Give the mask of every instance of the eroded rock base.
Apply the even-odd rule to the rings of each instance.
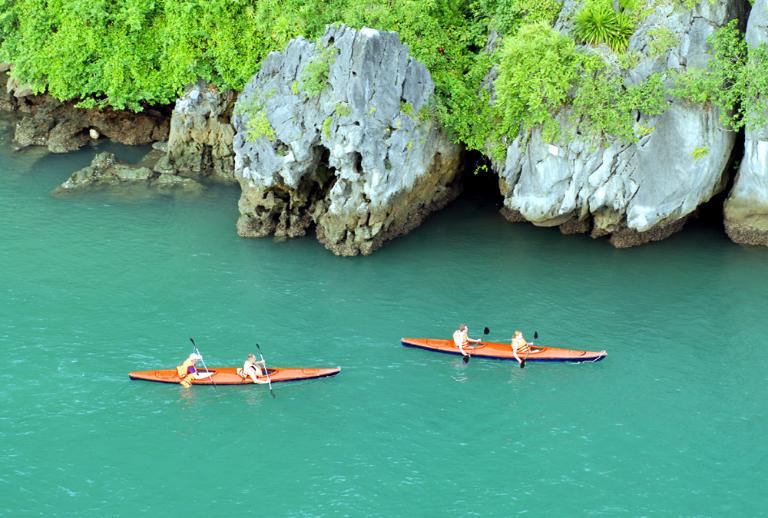
[[[96,188],[105,188],[129,185],[142,185],[162,191],[173,191],[182,190],[192,192],[202,191],[202,185],[191,179],[169,174],[159,174],[153,170],[154,162],[162,156],[161,152],[154,151],[149,154],[139,164],[131,165],[119,162],[114,154],[106,152],[97,154],[92,161],[90,165],[74,173],[54,191],[54,195]]]

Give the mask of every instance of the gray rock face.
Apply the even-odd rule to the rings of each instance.
[[[160,155],[156,152],[150,153],[139,165],[129,165],[120,163],[112,153],[104,152],[96,155],[90,165],[74,173],[53,192],[58,194],[95,188],[113,187],[120,185],[142,185],[160,190],[175,189],[183,189],[189,191],[199,191],[203,188],[199,183],[191,179],[169,174],[157,174],[151,168]]]
[[[303,235],[312,224],[316,225],[318,239],[333,252],[343,255],[369,254],[384,241],[405,233],[419,224],[428,213],[445,205],[458,194],[457,177],[460,149],[450,142],[428,113],[434,85],[425,67],[411,58],[396,34],[365,28],[358,31],[343,26],[329,27],[318,44],[299,38],[292,40],[283,52],[269,54],[261,69],[238,98],[233,121],[236,131],[234,142],[236,175],[242,187],[238,234],[248,237],[272,235],[287,237]]]
[[[726,232],[733,241],[744,244],[768,246],[768,127],[750,129],[746,131],[744,153],[734,185],[726,202],[724,210]],[[768,0],[756,0],[753,4],[747,25],[746,40],[750,47],[756,47],[768,43]]]
[[[574,229],[586,231],[591,227],[594,237],[609,236],[616,247],[632,246],[664,238],[681,227],[688,215],[722,189],[725,182],[724,173],[736,135],[720,127],[718,109],[673,101],[665,113],[657,117],[641,116],[639,123],[656,129],[635,143],[612,141],[599,142],[578,132],[578,122],[567,107],[557,115],[566,143],[546,142],[539,128],[523,132],[508,146],[505,164],[497,164],[506,216],[513,221],[526,220],[542,226],[566,225],[562,229],[570,234]],[[639,84],[653,73],[671,69],[681,71],[690,66],[705,67],[708,57],[707,38],[719,27],[740,14],[741,2],[730,0],[723,2],[702,2],[692,10],[672,5],[659,5],[644,21],[630,40],[629,49],[639,57],[638,63],[625,76],[625,85]],[[678,42],[664,52],[650,52],[653,35],[661,27],[668,29]],[[569,32],[580,3],[567,1],[556,25],[562,32]],[[595,52],[610,56],[608,49],[596,48]]]
[[[167,145],[168,153],[156,166],[158,171],[192,177],[205,177],[227,183],[236,183],[234,175],[234,154],[232,146],[234,130],[230,122],[230,118],[235,99],[234,92],[220,92],[212,86],[200,82],[191,88],[177,101],[171,117],[170,128]]]

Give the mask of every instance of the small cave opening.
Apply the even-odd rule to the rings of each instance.
[[[743,129],[737,132],[733,149],[724,173],[726,177],[724,186],[721,192],[712,197],[709,201],[699,206],[692,217],[686,225],[692,227],[707,228],[712,229],[713,227],[717,229],[721,232],[724,232],[724,205],[730,193],[735,181],[735,178],[744,154],[745,134]]]
[[[303,198],[306,214],[308,218],[307,224],[308,226],[307,230],[311,232],[315,231],[316,225],[319,219],[328,209],[328,193],[334,186],[337,180],[336,170],[329,165],[329,161],[330,151],[326,148],[321,148],[320,155],[313,173],[305,176],[301,179],[298,190]]]
[[[500,209],[503,205],[504,198],[500,191],[499,184],[499,176],[493,168],[490,159],[478,151],[464,151],[460,173],[460,178],[463,185],[463,191],[462,198],[469,200],[476,204],[493,207]]]

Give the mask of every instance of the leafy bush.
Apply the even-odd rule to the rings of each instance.
[[[328,84],[330,66],[334,63],[336,54],[336,49],[332,46],[325,48],[319,48],[318,53],[313,60],[308,63],[303,69],[301,74],[300,89],[307,93],[308,97],[318,97]]]
[[[749,102],[749,85],[760,83],[760,77],[765,77],[768,72],[764,67],[747,67],[747,47],[742,34],[738,27],[736,19],[726,26],[716,31],[710,39],[712,47],[712,57],[709,61],[707,68],[692,68],[679,75],[676,82],[675,95],[696,103],[711,103],[721,108],[721,119],[724,124],[732,128],[741,127],[746,121],[745,111]],[[754,78],[748,77],[753,71],[758,77]]]
[[[562,0],[478,0],[478,12],[490,13],[491,17],[488,24],[491,29],[497,31],[503,35],[513,35],[521,25],[540,22],[550,25],[554,22],[562,7]]]
[[[578,76],[580,57],[572,40],[543,23],[536,23],[521,27],[514,36],[506,39],[501,51],[498,77],[495,82],[496,98],[496,106],[501,120],[500,129],[503,134],[515,137],[521,126],[530,127],[539,124],[543,125],[545,139],[554,140],[557,136],[559,126],[551,115],[566,101],[568,93]]]
[[[595,45],[605,43],[618,53],[626,50],[629,40],[635,29],[635,19],[626,11],[614,11],[611,0],[593,0],[585,5],[576,16],[574,32],[578,40],[586,44]]]
[[[263,100],[255,95],[247,101],[241,101],[237,103],[234,109],[234,113],[245,118],[246,141],[253,142],[264,136],[272,142],[276,136],[273,128],[267,117]]]
[[[649,43],[649,55],[652,57],[660,56],[678,44],[679,38],[672,30],[664,26],[654,27],[648,31]]]
[[[662,76],[658,74],[651,75],[644,83],[627,88],[621,75],[606,68],[599,58],[592,58],[587,63],[573,103],[573,115],[582,120],[589,134],[604,138],[612,137],[629,143],[653,130],[636,124],[635,113],[640,112],[652,116],[662,114],[667,108],[666,91]]]

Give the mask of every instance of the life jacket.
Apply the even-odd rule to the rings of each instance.
[[[464,332],[456,330],[453,335],[454,344],[457,348],[459,346],[457,342],[461,341],[461,347],[467,347],[469,343],[468,334]]]
[[[178,378],[185,378],[189,375],[193,374],[197,371],[194,367],[194,362],[187,358],[182,364],[176,367]],[[190,373],[190,367],[192,367],[192,371]]]
[[[512,342],[513,352],[515,349],[515,344],[517,347],[517,353],[530,353],[530,344],[528,343],[521,337],[517,342],[514,338]]]

